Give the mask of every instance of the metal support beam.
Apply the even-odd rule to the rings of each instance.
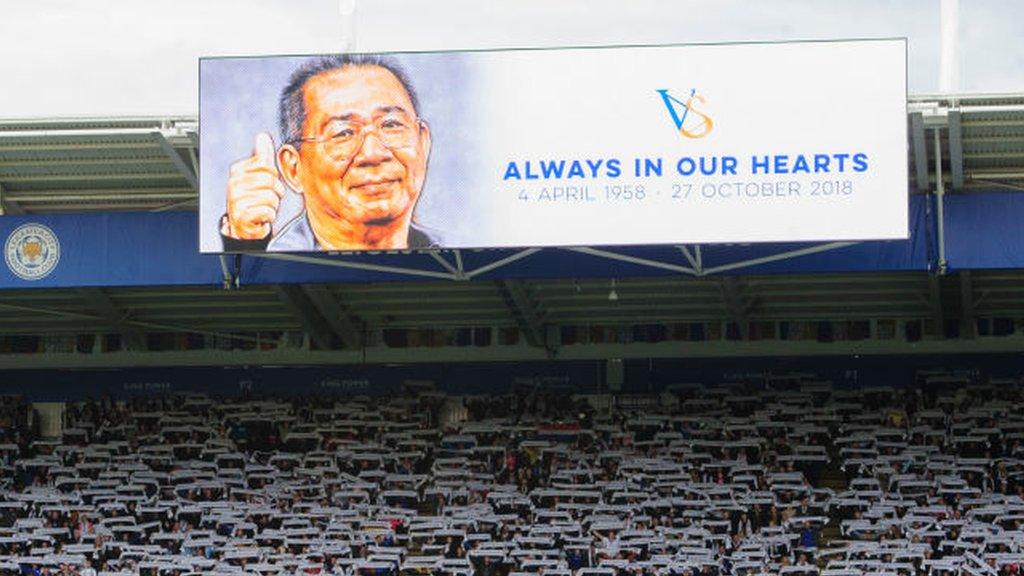
[[[229,270],[225,254],[221,254],[219,257],[219,261],[222,273],[223,287],[224,290],[230,290],[234,288],[234,282],[232,274]]]
[[[83,182],[102,182],[125,181],[136,183],[143,180],[148,181],[180,178],[181,174],[176,171],[149,172],[142,174],[120,172],[115,169],[108,172],[102,173],[76,174],[32,174],[10,175],[5,176],[5,181],[10,183],[61,182],[71,182],[73,186]]]
[[[9,214],[16,215],[25,214],[25,210],[16,202],[10,199],[5,193],[3,186],[0,184],[0,215]]]
[[[542,321],[542,314],[522,281],[516,280],[504,280],[496,282],[506,304],[520,328],[525,335],[527,341],[531,346],[546,349],[550,355],[554,354],[555,344],[548,341],[546,329]]]
[[[290,312],[301,324],[317,347],[323,350],[329,350],[334,349],[332,333],[327,323],[300,287],[296,285],[279,285],[274,288],[280,300]]]
[[[839,249],[858,244],[858,242],[847,242],[833,242],[795,250],[788,251],[763,257],[726,264],[709,268],[702,268],[702,275],[709,275],[747,267],[757,266],[763,264],[784,260],[827,251]]]
[[[461,250],[455,248],[454,252],[455,262],[456,262],[457,276],[464,277],[465,270],[464,265],[462,258]]]
[[[360,328],[361,321],[350,314],[341,304],[327,286],[319,284],[304,284],[300,287],[310,301],[323,317],[333,334],[337,336],[347,349],[356,349],[364,346],[362,330]]]
[[[931,314],[931,318],[935,326],[936,337],[943,340],[945,336],[945,319],[942,301],[941,290],[941,281],[939,275],[929,274],[929,303]]]
[[[177,150],[168,140],[162,132],[158,131],[153,133],[159,144],[175,168],[189,183],[194,190],[198,191],[198,181],[197,176],[190,165],[186,163]]]
[[[141,154],[126,158],[101,156],[89,158],[74,158],[72,161],[75,167],[98,167],[102,168],[117,167],[125,167],[129,169],[142,165],[149,165],[162,162],[166,160],[165,154],[160,150],[151,150],[156,154],[148,155]],[[8,169],[33,168],[52,169],[55,161],[51,158],[7,159],[0,155],[0,168]]]
[[[284,254],[266,253],[264,254],[252,254],[252,256],[266,259],[288,261],[345,268],[376,271],[446,280],[454,280],[455,278],[452,274],[435,271],[381,265],[359,262],[352,262],[341,259],[334,259],[325,257],[307,256],[295,254]]]
[[[98,315],[122,333],[126,349],[132,351],[143,351],[147,350],[145,335],[138,327],[129,322],[130,312],[118,307],[103,288],[80,288],[76,291]]]
[[[720,283],[720,287],[724,304],[730,316],[739,326],[742,340],[749,340],[749,313],[754,306],[754,302],[744,296],[742,287],[739,281],[736,277],[723,277]]]
[[[566,248],[566,249],[575,252],[603,258],[661,269],[667,270],[683,274],[698,275],[695,269],[677,264],[668,263],[654,260],[621,254],[605,250],[586,247]]]
[[[127,137],[134,137],[140,140],[144,140],[146,136],[153,134],[154,130],[160,128],[148,127],[135,127],[131,128],[99,128],[37,129],[29,128],[22,130],[6,130],[0,133],[0,142],[6,143],[12,140],[41,139],[110,137],[123,140]],[[53,121],[44,119],[40,122],[49,123]],[[161,121],[160,124],[165,124],[169,121]],[[29,122],[18,122],[25,125]],[[102,142],[101,147],[108,145]],[[75,142],[73,146],[79,146]]]
[[[8,193],[7,203],[16,202],[24,204],[45,204],[49,205],[60,204],[98,202],[122,202],[126,200],[145,201],[165,201],[169,202],[182,201],[197,201],[196,192],[179,188],[159,189],[138,189],[126,188],[108,190],[82,190],[66,192],[61,190],[37,190],[29,192]]]
[[[168,211],[186,207],[187,206],[196,204],[199,198],[191,198],[185,200],[164,204],[149,211],[157,213]]]
[[[929,189],[929,184],[927,160],[927,154],[923,116],[921,112],[915,112],[910,115],[911,127],[911,137],[916,183],[918,192],[927,192]]]
[[[540,252],[541,248],[529,248],[517,252],[511,255],[464,273],[464,279],[471,279],[479,275],[493,270],[530,256],[536,253]]]
[[[976,313],[975,315],[976,304],[974,299],[972,278],[970,270],[964,270],[959,272],[960,280],[961,310],[961,321],[960,338],[965,339],[972,339],[976,337],[977,330]]]
[[[465,279],[465,278],[460,269],[456,266],[450,263],[442,256],[438,250],[432,250],[428,252],[429,256],[439,263],[446,270],[453,275],[454,279]]]
[[[961,121],[961,113],[957,110],[951,110],[948,114],[948,136],[949,156],[952,179],[952,189],[955,191],[964,188],[963,157],[962,126]]]
[[[681,245],[677,247],[693,268],[698,275],[699,275],[701,271],[696,258],[690,251],[688,247],[684,245]]]
[[[945,250],[944,205],[944,197],[945,193],[942,169],[942,161],[941,144],[939,128],[934,128],[934,135],[935,159],[934,166],[936,182],[936,207],[938,255],[938,267],[937,274],[946,274],[947,264]]]

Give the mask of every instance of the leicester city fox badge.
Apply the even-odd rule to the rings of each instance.
[[[4,248],[5,261],[11,272],[23,280],[32,281],[44,278],[54,270],[60,258],[60,245],[57,237],[50,228],[41,224],[29,223],[18,227],[8,236]]]

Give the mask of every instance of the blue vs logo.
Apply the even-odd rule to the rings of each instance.
[[[677,129],[683,137],[694,139],[702,138],[708,135],[713,127],[713,122],[710,116],[695,108],[694,103],[698,102],[702,105],[706,103],[704,97],[696,93],[696,89],[691,89],[690,93],[685,102],[669,94],[668,89],[657,89],[658,93],[661,97]]]

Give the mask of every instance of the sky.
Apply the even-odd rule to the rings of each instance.
[[[198,58],[202,56],[334,53],[348,47],[367,52],[677,43],[690,43],[893,37],[908,37],[908,82],[911,95],[939,93],[940,0],[423,0],[34,0],[30,2],[6,0],[0,22],[0,119],[195,115],[198,109]],[[953,91],[964,93],[1024,93],[1024,37],[1019,28],[1024,19],[1024,0],[959,0],[959,81]],[[342,5],[354,2],[354,12],[344,17]]]

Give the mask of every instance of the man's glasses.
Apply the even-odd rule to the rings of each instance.
[[[323,146],[325,153],[332,159],[338,161],[348,161],[357,155],[369,133],[374,132],[384,146],[391,149],[410,147],[416,145],[419,131],[425,126],[425,122],[418,118],[412,118],[404,114],[395,113],[385,115],[375,119],[371,122],[363,122],[356,120],[333,120],[327,124],[322,135],[291,140],[290,143],[305,142],[312,142]]]

